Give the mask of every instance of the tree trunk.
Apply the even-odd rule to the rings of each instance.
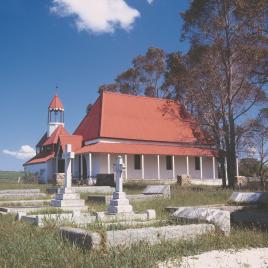
[[[236,145],[235,136],[235,126],[233,117],[230,114],[229,119],[229,140],[228,149],[226,153],[227,157],[227,165],[228,181],[228,185],[230,188],[234,188],[235,186],[236,167],[236,148],[235,143]]]
[[[226,182],[225,167],[225,159],[223,154],[222,153],[219,157],[218,162],[219,160],[220,168],[220,172],[222,180],[222,184],[223,188],[226,188]]]

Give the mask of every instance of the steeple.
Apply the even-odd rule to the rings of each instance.
[[[64,109],[63,105],[61,101],[57,95],[55,95],[52,100],[48,108],[48,127],[47,136],[50,137],[54,131],[58,126],[64,126]]]

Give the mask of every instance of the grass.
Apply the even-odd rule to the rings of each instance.
[[[231,237],[226,237],[219,233],[209,235],[205,235],[193,241],[181,241],[170,243],[163,243],[158,245],[152,246],[142,243],[136,245],[130,248],[124,248],[109,250],[93,251],[89,252],[63,240],[58,234],[56,229],[52,227],[40,228],[21,222],[15,222],[12,216],[0,216],[0,235],[1,239],[0,248],[0,267],[18,267],[16,268],[25,267],[64,267],[68,268],[77,267],[92,267],[96,268],[115,267],[155,267],[156,262],[165,261],[169,259],[177,259],[185,256],[197,254],[214,249],[235,249],[253,247],[268,247],[268,234],[257,230],[241,229],[232,228]]]
[[[27,213],[27,215],[40,215],[45,214],[43,215],[58,214],[72,213],[72,211],[68,210],[64,210],[60,208],[51,207],[49,208],[45,208],[40,210]]]
[[[165,242],[159,245],[151,246],[145,243],[140,243],[129,248],[118,248],[118,249],[86,251],[69,242],[64,240],[59,236],[57,228],[53,224],[49,225],[44,228],[40,228],[23,222],[16,222],[12,216],[6,215],[0,215],[0,267],[60,267],[64,267],[68,268],[77,267],[142,267],[155,267],[157,262],[166,261],[170,259],[179,259],[183,256],[195,255],[209,250],[220,249],[236,249],[252,247],[268,247],[268,232],[255,229],[237,228],[232,228],[230,237],[225,237],[220,233],[205,235],[195,240],[189,241]],[[171,189],[172,194],[171,199],[157,199],[144,202],[132,202],[135,211],[144,211],[150,208],[155,209],[157,213],[157,218],[163,220],[158,225],[162,225],[167,218],[164,208],[168,206],[182,206],[205,205],[227,203],[227,202],[232,191],[214,187],[181,187],[172,184]],[[124,190],[129,194],[134,194],[141,193],[146,185],[138,185],[133,183],[124,185]],[[119,224],[108,227],[101,225],[90,226],[91,230],[102,232],[106,230],[112,230],[125,229],[125,226]],[[107,205],[87,202],[90,211],[103,211],[107,209]],[[39,185],[30,186],[27,184],[24,188],[38,188]],[[46,210],[41,212],[50,214],[56,211]],[[48,186],[41,186],[43,190]],[[173,222],[168,222],[168,224],[176,224]],[[0,181],[0,189],[3,187]],[[82,195],[86,200],[86,195]]]
[[[188,206],[203,205],[222,204],[226,204],[232,192],[231,190],[224,190],[220,188],[214,187],[181,187],[177,185],[171,185],[171,199],[155,198],[156,199],[140,202],[129,202],[133,205],[133,209],[137,212],[143,212],[148,209],[156,209],[157,219],[166,219],[167,215],[163,208],[170,206]],[[99,203],[87,202],[86,203],[91,211],[102,211],[107,210],[107,205]],[[135,192],[138,187],[134,186]],[[85,199],[86,199],[86,195],[83,195]]]

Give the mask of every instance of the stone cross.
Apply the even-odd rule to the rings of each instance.
[[[65,169],[64,186],[66,188],[71,188],[72,184],[72,169],[71,160],[74,159],[74,152],[72,152],[72,145],[70,144],[66,144],[65,147],[65,153],[63,154],[65,161]]]
[[[116,162],[114,166],[114,170],[116,174],[116,192],[123,192],[123,172],[125,169],[125,164],[123,162],[122,156],[118,156]]]

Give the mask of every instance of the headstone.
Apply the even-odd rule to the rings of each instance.
[[[177,183],[181,186],[190,186],[191,184],[191,176],[186,174],[181,174],[183,175],[178,175],[177,178]]]
[[[125,164],[124,166],[123,160],[121,156],[118,156],[118,157],[114,166],[116,175],[116,189],[113,195],[112,199],[108,208],[108,212],[109,214],[128,213],[133,213],[133,211],[132,207],[129,203],[129,201],[126,197],[126,195],[123,191],[123,172],[125,169]]]
[[[181,207],[172,214],[173,217],[179,219],[198,220],[205,221],[211,223],[213,223],[219,227],[224,233],[227,237],[230,233],[231,224],[230,221],[230,213],[229,211],[225,211],[218,209],[205,208],[197,207]]]
[[[114,174],[97,174],[96,185],[97,186],[106,186],[115,187],[115,185]]]
[[[51,205],[54,207],[59,207],[63,209],[79,210],[86,209],[85,202],[84,200],[80,199],[80,195],[73,190],[72,187],[72,170],[71,159],[74,159],[74,154],[71,149],[71,144],[66,144],[65,153],[64,152],[65,164],[65,171],[64,184],[64,188],[59,190],[60,191],[56,194],[56,198],[51,201]]]
[[[238,203],[257,204],[268,203],[268,193],[266,192],[233,192],[231,196],[229,200],[229,201]]]
[[[144,189],[143,194],[146,195],[162,195],[166,197],[169,197],[170,195],[170,185],[149,185]]]

